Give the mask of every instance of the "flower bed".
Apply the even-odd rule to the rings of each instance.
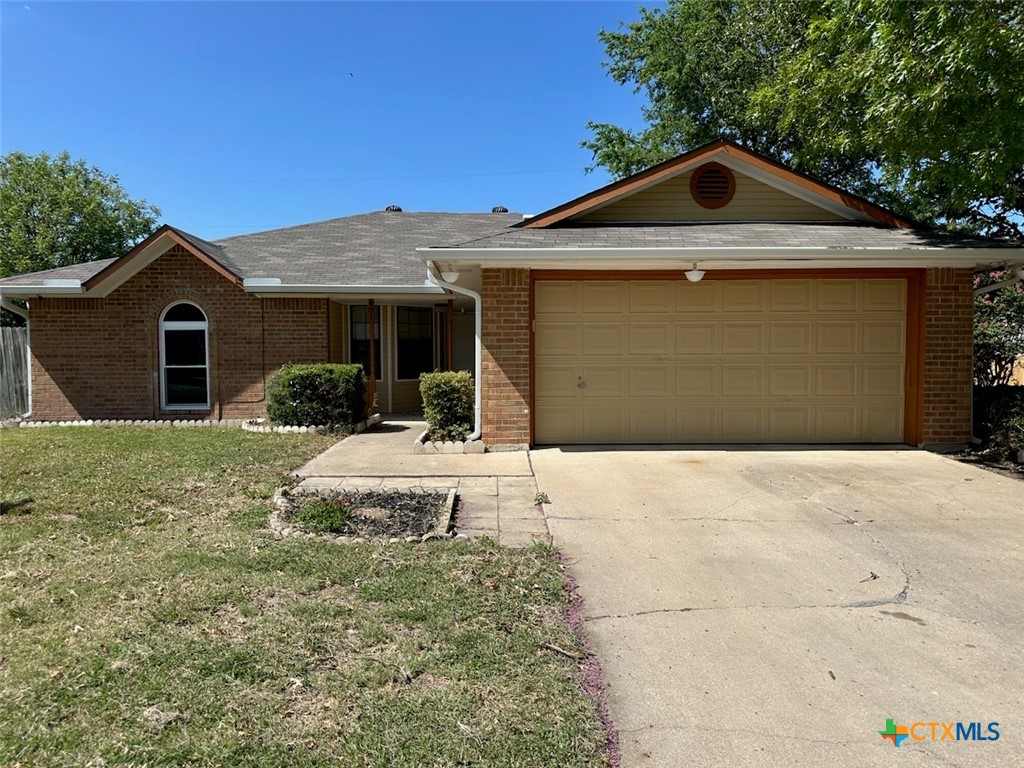
[[[269,525],[278,537],[296,536],[336,541],[340,543],[376,540],[390,543],[426,541],[451,538],[455,490],[391,489],[293,492],[283,489],[278,492]]]

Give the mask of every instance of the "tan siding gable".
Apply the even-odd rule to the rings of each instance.
[[[609,222],[708,221],[843,221],[841,216],[793,196],[738,172],[734,172],[736,185],[734,197],[724,207],[712,210],[700,206],[692,198],[689,187],[692,170],[666,180],[577,218],[578,221]]]

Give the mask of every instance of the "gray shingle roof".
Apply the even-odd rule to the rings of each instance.
[[[449,246],[461,249],[552,248],[655,248],[820,247],[841,249],[882,248],[892,249],[1021,247],[1021,245],[994,239],[953,235],[937,231],[891,229],[859,223],[790,223],[750,222],[740,223],[607,224],[572,224],[533,229],[515,228]]]
[[[17,275],[0,280],[0,285],[8,286],[27,285],[38,285],[45,279],[77,279],[83,282],[116,260],[115,258],[106,259],[69,265],[48,270]]]
[[[497,233],[522,220],[522,214],[375,212],[219,240],[211,245],[222,249],[224,266],[242,277],[280,278],[284,283],[350,285],[422,285],[426,277],[424,261],[417,248],[476,239]]]

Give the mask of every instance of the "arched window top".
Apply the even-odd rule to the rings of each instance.
[[[165,310],[163,318],[163,322],[167,323],[174,322],[194,322],[202,323],[207,321],[205,313],[197,305],[187,302],[179,302],[172,305]]]

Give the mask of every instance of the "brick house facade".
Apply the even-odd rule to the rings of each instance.
[[[265,416],[267,382],[285,362],[366,362],[373,346],[381,410],[416,408],[416,372],[452,366],[475,371],[480,381],[479,430],[489,447],[563,442],[872,442],[943,446],[966,444],[971,437],[973,272],[995,264],[1024,265],[1024,249],[1006,243],[924,230],[879,207],[821,184],[729,142],[716,142],[529,218],[497,209],[490,214],[371,213],[209,242],[166,225],[119,259],[0,280],[0,299],[27,302],[30,330],[32,419],[237,419]],[[161,317],[176,301],[193,303],[205,316],[209,408],[163,407],[169,372],[161,353]],[[574,285],[546,287],[545,323],[555,331],[540,354],[537,348],[537,279]],[[684,293],[714,301],[703,307],[672,302]],[[729,199],[708,204],[700,190],[728,190]],[[722,178],[708,187],[692,182],[705,170]],[[474,314],[479,311],[479,358],[474,353]],[[586,301],[596,301],[597,326],[587,318]],[[585,369],[602,379],[583,391]],[[636,298],[631,286],[646,279],[650,284]]]

